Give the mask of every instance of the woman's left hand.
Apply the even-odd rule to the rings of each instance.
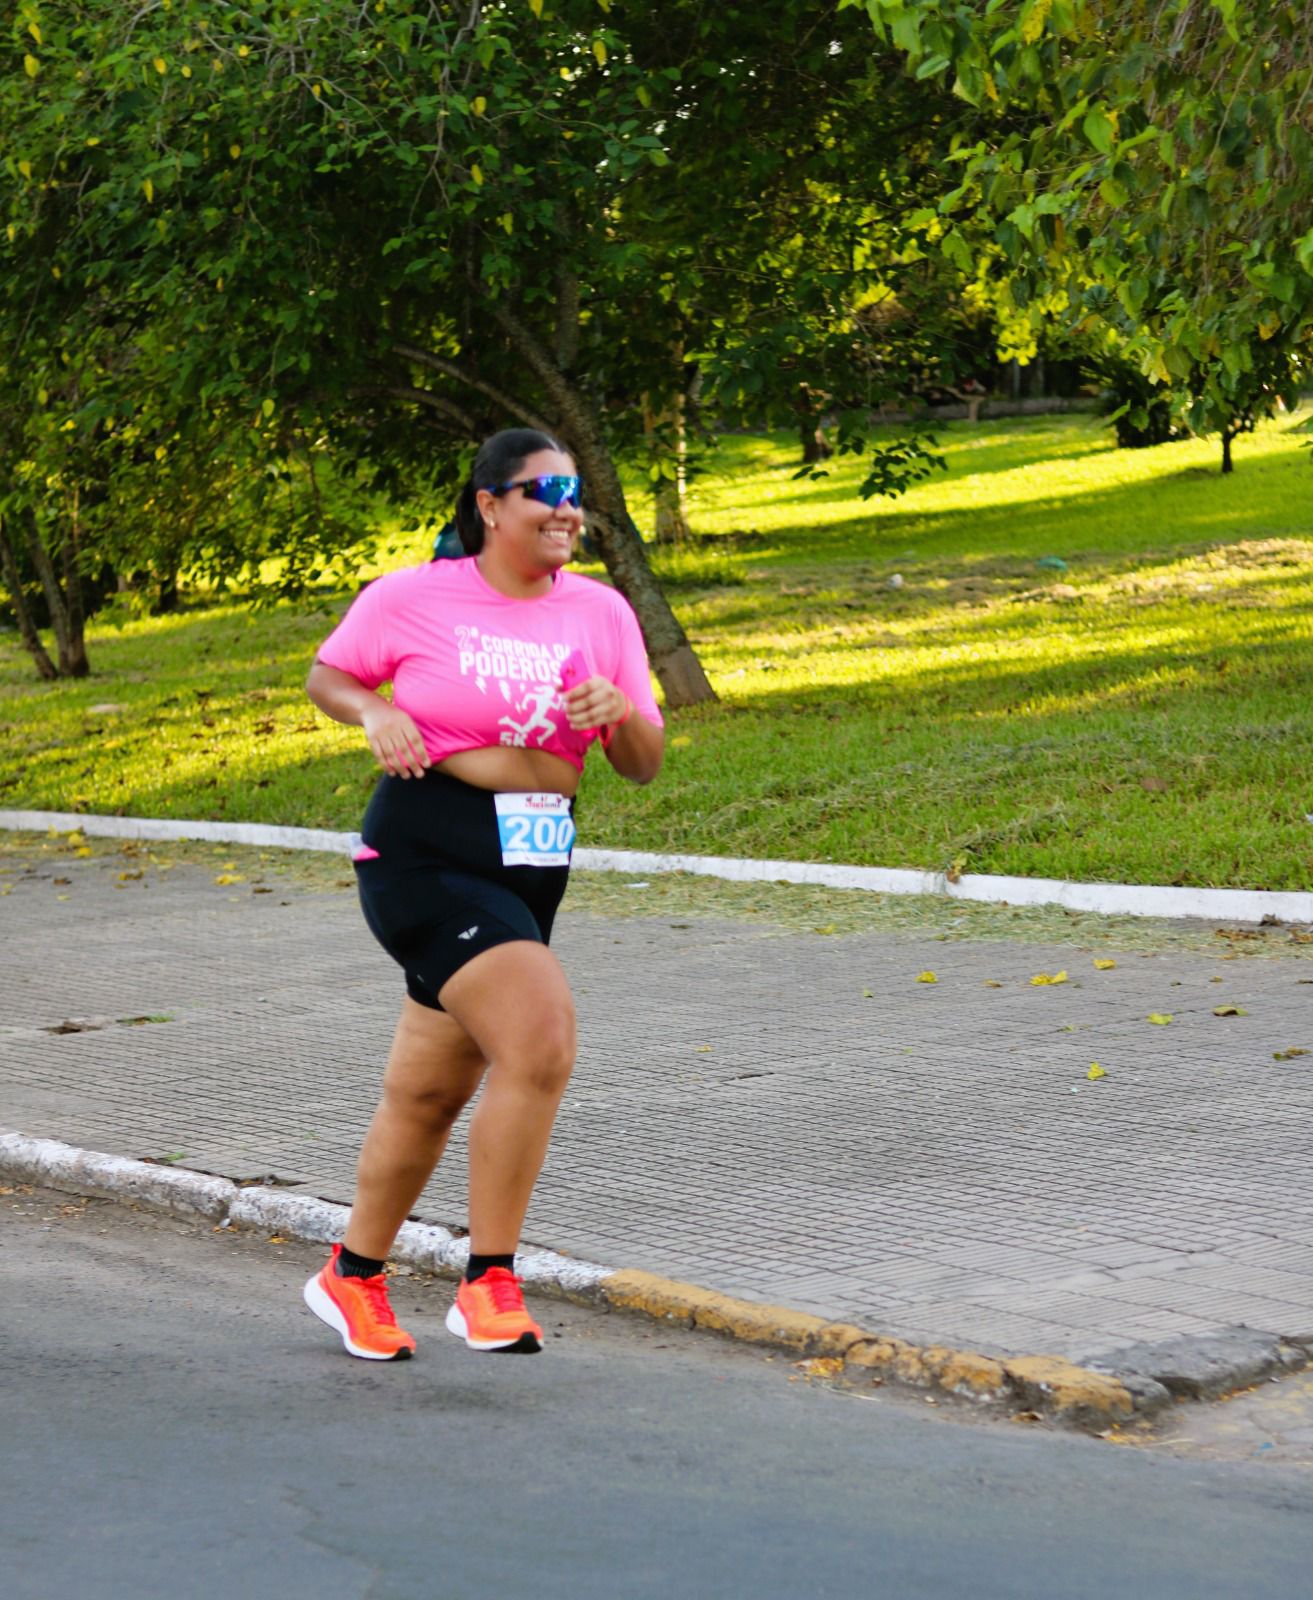
[[[629,700],[618,687],[602,676],[594,676],[577,685],[563,696],[563,702],[570,727],[576,731],[587,731],[619,722],[631,705]]]

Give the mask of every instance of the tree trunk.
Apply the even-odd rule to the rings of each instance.
[[[39,677],[48,681],[58,677],[58,670],[42,643],[25,596],[16,557],[5,532],[4,524],[0,520],[0,566],[14,609],[21,641],[32,657]]]
[[[662,475],[654,481],[654,537],[657,544],[672,544],[686,541],[690,536],[686,499],[687,436],[685,422],[685,396],[678,391],[672,398],[669,410],[657,410],[652,404],[650,396],[645,396],[643,404],[644,428],[652,465],[660,468]]]
[[[833,454],[833,448],[824,435],[824,423],[805,419],[799,425],[804,464],[812,464],[830,459]]]
[[[64,593],[70,641],[76,641],[76,653],[81,655],[84,664],[83,673],[87,670],[85,663],[85,613],[79,557],[80,551],[80,499],[75,489],[71,503],[67,537],[63,540],[61,551]]]
[[[833,454],[833,448],[825,434],[824,405],[829,396],[819,395],[806,383],[798,385],[793,404],[797,417],[804,464],[811,464],[830,459]]]
[[[589,486],[590,528],[614,584],[632,605],[642,628],[652,666],[662,686],[668,706],[675,708],[717,698],[699,661],[649,565],[639,533],[628,510],[618,474],[592,417],[563,408],[564,431]]]
[[[684,495],[684,483],[682,476],[676,480],[662,479],[657,488],[654,511],[654,536],[657,544],[675,544],[687,541],[692,536],[687,518]]]
[[[1223,475],[1232,473],[1234,469],[1232,455],[1232,443],[1235,436],[1234,432],[1228,429],[1224,429],[1221,436],[1222,440],[1222,465],[1221,470]]]
[[[588,488],[590,528],[612,581],[633,607],[642,630],[650,659],[671,709],[717,698],[651,567],[632,517],[595,408],[582,392],[569,380],[536,337],[506,307],[494,304],[492,313],[544,387],[561,423],[560,431],[576,459]]]
[[[62,590],[54,565],[42,539],[40,531],[29,513],[28,544],[32,560],[46,598],[57,647],[59,676],[81,677],[89,674],[89,663],[86,655],[80,598],[76,598],[71,605]]]

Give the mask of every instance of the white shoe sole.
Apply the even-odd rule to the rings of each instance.
[[[404,1348],[394,1354],[387,1354],[362,1348],[352,1341],[347,1323],[338,1306],[321,1286],[317,1275],[306,1282],[303,1292],[303,1298],[308,1307],[317,1317],[340,1335],[347,1351],[358,1358],[379,1361],[389,1361],[409,1358],[412,1353]]]
[[[470,1336],[467,1323],[458,1305],[453,1303],[446,1315],[445,1324],[449,1332],[464,1340],[469,1348],[479,1351],[514,1351],[520,1353],[539,1353],[542,1348],[540,1340],[529,1331],[509,1340],[479,1340]]]

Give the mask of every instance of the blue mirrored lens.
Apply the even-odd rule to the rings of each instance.
[[[577,509],[581,504],[581,484],[578,476],[566,475],[551,475],[529,480],[522,485],[527,498],[555,509],[566,503]]]

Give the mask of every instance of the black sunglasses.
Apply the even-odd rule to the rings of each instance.
[[[555,509],[564,503],[576,508],[581,508],[581,478],[576,475],[545,475],[488,487],[493,496],[500,496],[516,488],[523,490],[525,498]]]

